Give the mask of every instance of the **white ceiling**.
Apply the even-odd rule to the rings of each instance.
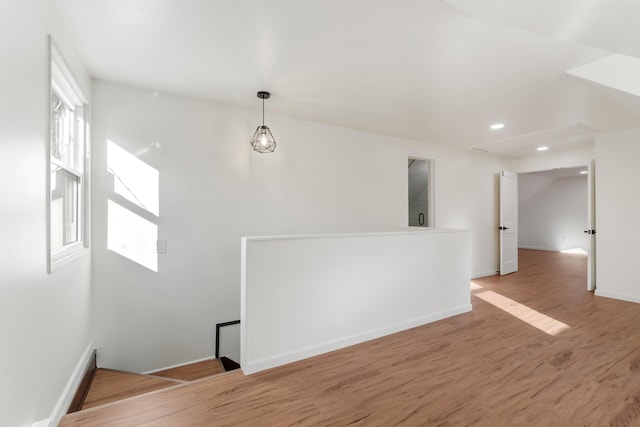
[[[617,53],[640,57],[640,26],[633,20],[640,15],[640,2],[633,0],[421,0],[56,0],[78,49],[93,76],[115,82],[259,109],[258,90],[268,90],[273,94],[266,104],[267,115],[277,113],[319,122],[402,137],[480,149],[511,156],[520,155],[528,146],[582,143],[598,133],[640,126],[640,105],[638,97],[565,72]],[[491,132],[489,124],[502,121],[504,129]],[[587,129],[583,139],[575,135]],[[566,133],[576,141],[561,136]]]

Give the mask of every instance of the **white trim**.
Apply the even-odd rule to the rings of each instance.
[[[599,297],[604,297],[619,300],[635,303],[640,303],[640,297],[631,295],[616,293],[618,292],[612,292],[604,290],[597,288],[594,292],[595,295]]]
[[[204,358],[190,361],[161,368],[148,371],[142,372],[142,374],[147,375],[151,375],[157,372],[180,367],[192,364],[210,360],[216,360],[215,357],[210,356]]]
[[[74,96],[68,96],[67,93],[73,93],[71,89],[66,85],[58,83],[63,80],[56,66],[52,62],[51,72],[52,74],[51,85],[52,93],[53,91],[69,110],[75,111],[77,105],[81,105],[81,103],[77,103],[72,101],[72,99],[78,99]],[[58,76],[54,77],[57,73]]]
[[[51,415],[48,419],[39,421],[32,426],[45,427],[43,426],[54,427],[58,425],[61,419],[66,413],[84,376],[94,350],[93,342],[90,342],[83,353],[65,387],[53,410]]]
[[[499,274],[499,270],[497,268],[494,270],[484,272],[480,272],[472,273],[470,278],[472,279],[470,280],[486,277],[497,275]]]
[[[91,245],[91,160],[91,133],[90,122],[91,108],[89,104],[84,104],[82,111],[82,131],[84,135],[84,155],[83,160],[84,164],[83,183],[83,194],[82,192],[84,210],[82,220],[82,228],[84,247],[88,249]]]
[[[73,167],[65,165],[65,164],[58,159],[54,157],[51,157],[51,163],[52,163],[62,170],[63,170],[77,177],[81,180],[84,173],[80,171]]]
[[[87,99],[73,75],[63,56],[57,48],[51,36],[49,36],[50,46],[50,60],[52,65],[51,70],[51,80],[56,83],[53,85],[63,93],[64,101],[69,103],[70,106],[86,104],[88,103]]]
[[[540,246],[524,245],[518,245],[518,249],[537,250],[542,251],[561,252],[562,250],[557,248],[545,247]]]
[[[282,354],[277,356],[259,360],[241,367],[244,374],[249,375],[257,372],[286,364],[353,345],[399,332],[447,318],[453,316],[466,313],[472,310],[471,304],[469,304],[449,310],[385,326],[335,340],[312,346],[296,351]]]
[[[51,36],[49,34],[49,97],[54,89],[57,95],[71,108],[75,108],[74,119],[82,118],[80,122],[74,120],[74,127],[77,133],[76,138],[82,138],[82,150],[81,157],[84,171],[80,172],[67,165],[63,165],[51,156],[51,142],[48,138],[46,147],[47,161],[46,187],[47,191],[46,207],[47,223],[46,239],[47,249],[47,270],[49,274],[56,272],[61,268],[89,253],[89,217],[90,213],[89,184],[88,176],[90,163],[90,142],[87,99]],[[52,251],[51,243],[51,166],[52,162],[66,171],[78,177],[78,193],[77,197],[78,209],[78,241],[64,246],[58,250]],[[49,130],[51,127],[51,114],[49,114]],[[82,122],[82,126],[77,125]]]
[[[84,242],[76,242],[73,246],[65,248],[51,255],[49,266],[49,273],[53,273],[57,271],[76,260],[90,253],[89,248],[85,247]]]
[[[248,241],[261,241],[286,240],[335,238],[350,237],[348,238],[361,237],[370,237],[389,236],[404,235],[427,234],[465,232],[471,231],[467,229],[441,228],[423,227],[406,227],[399,231],[379,232],[347,233],[308,234],[290,235],[256,236],[242,237]]]

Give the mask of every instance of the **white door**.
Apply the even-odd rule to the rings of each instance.
[[[507,171],[502,171],[500,175],[500,276],[518,271],[518,235],[517,231],[518,225],[518,191],[517,174]]]
[[[588,267],[587,274],[587,291],[594,291],[596,287],[596,270],[596,254],[595,203],[595,162],[592,160],[588,168],[588,201],[587,230],[584,231],[587,235],[587,250],[588,256],[587,263]]]

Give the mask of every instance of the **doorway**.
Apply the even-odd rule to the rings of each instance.
[[[408,225],[411,227],[434,227],[433,208],[433,160],[410,157],[408,159]]]
[[[596,286],[593,271],[595,252],[595,239],[590,232],[594,229],[593,222],[593,178],[594,170],[593,166],[581,166],[523,173],[518,174],[518,224],[519,228],[518,243],[519,252],[524,256],[531,254],[530,250],[559,252],[587,258],[587,288],[592,291]]]

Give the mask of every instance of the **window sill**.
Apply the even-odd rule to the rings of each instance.
[[[90,253],[89,248],[84,247],[82,243],[80,243],[72,247],[66,248],[56,253],[51,255],[49,266],[49,274],[53,273],[57,271]]]

